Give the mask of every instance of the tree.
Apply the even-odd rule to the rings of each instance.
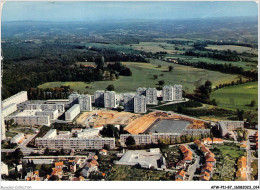
[[[109,84],[111,85],[108,85],[106,89],[109,91],[114,91],[115,89],[114,85],[113,84]]]
[[[136,144],[135,139],[131,136],[129,136],[126,140],[125,144],[128,146],[135,145]]]
[[[165,84],[164,80],[160,80],[159,82],[158,80],[158,84],[161,86],[163,86]]]
[[[46,156],[50,154],[49,148],[47,147],[44,152],[43,155],[47,155]]]
[[[153,75],[153,79],[157,79],[158,77],[158,75]]]
[[[110,145],[108,144],[104,144],[103,149],[108,150],[110,150]]]
[[[255,107],[256,103],[255,99],[254,101],[253,99],[250,104],[250,107]]]
[[[212,102],[213,105],[216,106],[217,106],[217,104],[216,99],[213,99]]]
[[[158,65],[158,68],[161,68],[161,65]]]
[[[170,73],[173,69],[173,66],[169,66],[168,68]]]

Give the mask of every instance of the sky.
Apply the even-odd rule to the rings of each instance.
[[[221,17],[250,16],[257,16],[258,14],[257,3],[251,2],[232,1],[228,2],[223,1],[221,2],[205,2],[201,1],[195,2],[154,2],[140,2],[132,1],[120,2],[116,1],[104,2],[47,2],[9,2],[4,3],[2,14],[2,21],[21,21],[25,20],[38,21],[87,21],[111,19],[183,19],[198,18]]]

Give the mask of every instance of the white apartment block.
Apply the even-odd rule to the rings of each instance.
[[[89,95],[80,95],[78,99],[80,107],[80,110],[83,111],[92,111],[92,103],[91,96]]]
[[[142,96],[135,96],[134,99],[134,112],[137,113],[146,113],[146,100],[145,96],[141,95]]]
[[[157,97],[157,89],[155,88],[148,88],[146,91],[146,98],[147,104],[152,105],[156,105],[158,104]]]
[[[135,95],[128,93],[130,94],[124,94],[123,101],[124,99],[124,111],[126,111],[133,112],[134,110],[134,97]]]
[[[37,116],[49,116],[50,120],[56,120],[58,118],[59,114],[58,110],[45,110],[41,111],[36,111],[35,114]]]
[[[5,107],[3,107],[2,112],[2,116],[5,117],[16,111],[17,111],[17,104],[15,103],[11,103],[13,104],[10,104]]]
[[[173,101],[174,100],[173,93],[174,93],[173,90],[173,86],[169,85],[167,85],[163,87],[162,95],[163,97],[163,101]]]
[[[50,120],[49,116],[9,116],[5,118],[7,120],[14,119],[14,122],[20,125],[43,125],[50,126]]]
[[[113,91],[106,91],[104,94],[104,107],[107,108],[116,108],[117,104],[116,103],[116,93]]]
[[[78,104],[74,104],[76,105],[73,105],[70,109],[65,112],[65,120],[68,121],[72,121],[76,116],[77,118],[77,116],[80,112],[80,105]]]
[[[19,104],[28,100],[28,98],[27,91],[22,91],[2,101],[2,107],[5,107],[11,104],[16,103],[14,104]]]
[[[70,137],[66,138],[57,136],[57,132],[58,131],[54,130],[51,132],[51,136],[45,136],[41,138],[36,138],[35,142],[37,147],[41,148],[58,149],[73,149],[77,150],[90,149],[102,149],[105,145],[109,145],[111,149],[115,149],[115,138],[99,138],[101,137],[76,138]]]
[[[144,87],[139,87],[136,91],[136,95],[142,96],[141,95],[147,96],[146,95],[146,90],[148,90]]]
[[[73,104],[78,104],[78,97],[81,96],[77,93],[74,93],[70,94],[68,98],[69,98],[69,101]]]
[[[8,165],[3,162],[1,162],[1,175],[7,175],[8,176],[9,175],[8,166]]]
[[[176,100],[182,100],[182,85],[174,85],[173,92],[173,99]]]
[[[96,91],[94,95],[95,97],[95,106],[100,107],[104,107],[104,95],[105,91],[101,90],[97,91]]]
[[[1,116],[1,140],[6,140],[5,126],[4,118],[5,117]]]
[[[45,110],[58,110],[58,112],[63,113],[65,111],[64,104],[27,104],[26,107],[27,110],[36,110],[40,109]]]

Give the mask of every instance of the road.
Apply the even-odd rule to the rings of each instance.
[[[187,172],[189,175],[188,181],[193,181],[193,178],[196,171],[196,169],[200,167],[200,156],[197,155],[194,150],[190,148],[190,150],[191,150],[193,154],[193,158],[194,158],[196,159],[194,163],[195,164],[190,165],[188,170]]]
[[[168,102],[157,106],[151,107],[148,109],[152,109],[166,105],[169,105],[174,104],[181,103],[189,101],[189,99],[185,98],[186,99],[172,102]]]

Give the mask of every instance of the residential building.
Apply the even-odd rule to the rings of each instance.
[[[106,91],[104,94],[104,107],[107,108],[116,108],[117,104],[116,103],[116,93],[113,91]]]
[[[173,92],[174,94],[173,90],[173,86],[169,85],[165,85],[167,86],[164,86],[162,91],[163,101],[173,101],[174,99],[174,97]]]
[[[173,100],[182,100],[182,85],[174,85],[173,90]]]
[[[124,94],[124,111],[126,111],[133,112],[134,110],[134,95],[129,93],[130,94]]]
[[[105,91],[101,90],[97,91],[96,91],[94,95],[95,95],[95,106],[98,107],[104,107],[104,97]]]
[[[146,100],[148,105],[156,105],[158,104],[157,95],[157,89],[155,88],[148,88],[146,91]]]
[[[28,98],[27,91],[22,91],[2,101],[2,106],[3,108],[11,104],[16,103],[14,104],[19,104],[28,100]]]
[[[78,99],[80,95],[77,93],[73,93],[68,96],[70,97],[68,97],[71,103],[71,105],[78,104],[79,104],[79,103]]]
[[[78,138],[72,137],[72,134],[61,135],[57,135],[57,131],[58,130],[54,129],[48,134],[48,132],[44,137],[40,138],[36,138],[35,143],[37,147],[41,148],[58,149],[73,149],[77,150],[90,149],[97,149],[99,150],[103,148],[105,144],[110,146],[111,150],[115,148],[115,138],[106,138],[96,137],[90,136],[92,137],[86,137]]]
[[[142,96],[144,95],[139,96],[138,95],[134,97],[134,112],[137,113],[146,113],[146,100],[145,96]]]
[[[219,121],[218,124],[218,129],[219,129],[222,136],[223,137],[227,135],[228,134],[228,130],[229,131],[235,130],[240,128],[243,129],[244,127],[244,121]]]
[[[49,116],[30,116],[32,115],[26,116],[21,116],[18,115],[14,116],[9,116],[5,118],[5,120],[9,120],[13,119],[14,121],[14,123],[16,123],[20,125],[43,125],[50,126],[50,120]]]
[[[80,95],[78,99],[80,107],[80,111],[92,111],[92,105],[91,96],[89,95]]]
[[[35,114],[37,116],[49,116],[50,120],[56,120],[58,118],[59,114],[58,110],[45,110],[41,111],[36,111]]]
[[[56,103],[58,104],[27,104],[26,107],[27,110],[40,110],[38,109],[47,110],[58,110],[59,113],[63,113],[65,111],[64,104],[60,104]]]
[[[77,118],[77,116],[80,112],[80,105],[78,104],[74,104],[76,105],[73,105],[70,109],[65,112],[65,120],[68,121],[72,121],[76,116]]]
[[[146,90],[148,90],[144,87],[139,87],[136,91],[136,95],[141,96],[142,95],[146,96]]]

